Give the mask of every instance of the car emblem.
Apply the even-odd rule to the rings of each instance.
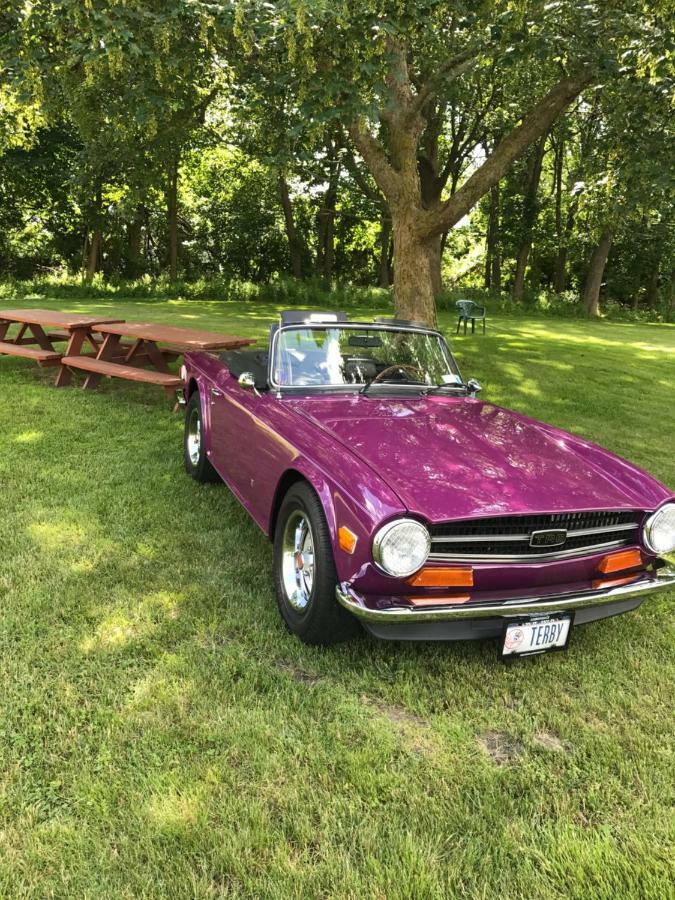
[[[558,547],[565,544],[567,537],[567,529],[549,529],[547,530],[539,530],[531,532],[530,537],[530,547]]]

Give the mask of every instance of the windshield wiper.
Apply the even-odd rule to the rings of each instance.
[[[364,395],[369,391],[372,386],[381,385],[398,386],[402,385],[411,386],[419,385],[420,389],[424,387],[424,384],[412,381],[405,381],[397,380],[381,379],[376,381],[374,380],[367,382],[359,389],[359,394]]]
[[[428,396],[446,391],[460,391],[464,393],[468,393],[469,389],[468,385],[461,383],[463,384],[441,384],[429,387],[422,392],[424,396]]]

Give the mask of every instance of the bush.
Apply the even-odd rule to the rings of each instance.
[[[33,300],[44,298],[69,300],[116,299],[168,300],[172,299],[248,303],[270,303],[289,308],[313,306],[329,309],[345,309],[380,310],[393,305],[392,290],[340,282],[328,284],[320,279],[296,280],[288,277],[257,283],[216,276],[188,281],[169,282],[168,278],[145,276],[135,280],[105,279],[99,274],[90,285],[82,281],[81,277],[58,273],[28,280],[8,279],[0,281],[0,301]],[[543,291],[527,294],[522,303],[514,303],[507,294],[496,294],[477,287],[456,287],[442,293],[438,300],[438,310],[454,313],[456,302],[461,299],[469,299],[487,307],[489,313],[511,316],[536,315],[584,319],[586,315],[578,294],[572,290],[559,295]],[[601,301],[602,317],[609,320],[632,322],[675,322],[675,310],[635,309],[610,299]]]
[[[391,304],[391,292],[380,288],[363,287],[345,283],[327,284],[319,279],[297,280],[285,278],[259,283],[217,277],[171,282],[165,277],[154,278],[147,276],[134,280],[114,278],[105,280],[100,274],[90,283],[86,283],[79,277],[63,273],[25,280],[7,279],[0,281],[0,299],[25,300],[38,300],[42,298],[71,300],[118,299],[168,300],[173,299],[230,302],[258,302],[273,303],[289,307],[314,305],[335,308],[370,307],[378,309]]]
[[[544,291],[526,293],[522,302],[516,304],[507,293],[496,294],[486,290],[475,288],[455,288],[442,294],[438,301],[438,309],[454,313],[457,300],[468,299],[487,307],[489,313],[498,313],[502,315],[537,315],[569,318],[586,319],[587,315],[578,292],[568,291],[559,295]],[[613,321],[638,322],[675,322],[675,310],[640,308],[636,309],[611,299],[601,299],[601,318]]]

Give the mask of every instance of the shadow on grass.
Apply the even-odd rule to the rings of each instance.
[[[496,642],[413,645],[362,640],[329,650],[305,647],[283,629],[273,600],[271,546],[224,486],[198,486],[181,471],[181,421],[153,390],[113,383],[94,394],[49,389],[51,375],[3,358],[0,449],[2,495],[0,595],[0,677],[3,683],[0,888],[7,859],[44,895],[129,894],[212,895],[220,890],[259,896],[353,895],[412,896],[425,884],[431,897],[461,892],[497,894],[505,866],[521,895],[567,889],[595,852],[602,855],[613,880],[607,895],[619,896],[624,885],[667,885],[657,846],[672,774],[667,755],[671,716],[672,633],[666,599],[624,617],[576,630],[569,651],[504,668],[496,659]],[[543,326],[511,320],[486,337],[454,341],[465,374],[480,377],[488,400],[514,407],[619,450],[673,484],[672,426],[657,415],[672,405],[673,367],[668,348],[647,352],[643,326],[636,346],[612,338],[604,345],[579,344],[569,323]],[[487,734],[504,735],[520,752],[498,770],[478,742]],[[183,306],[134,304],[135,317],[175,321]],[[557,735],[570,752],[547,751],[533,740],[540,732]],[[245,308],[222,317],[224,326],[252,321]],[[255,307],[252,329],[261,335],[268,311]],[[533,878],[532,865],[545,858],[552,869]],[[210,328],[222,319],[206,311],[199,323]],[[643,873],[627,869],[637,854]]]

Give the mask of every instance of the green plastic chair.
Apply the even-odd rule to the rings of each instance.
[[[460,300],[455,303],[459,313],[456,334],[458,334],[463,321],[464,326],[464,336],[467,332],[467,323],[471,320],[471,331],[475,334],[475,320],[482,321],[483,333],[486,334],[486,308],[478,306],[474,301],[468,300]]]

